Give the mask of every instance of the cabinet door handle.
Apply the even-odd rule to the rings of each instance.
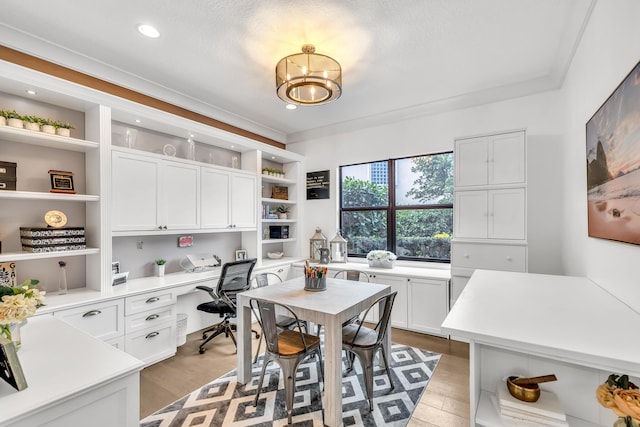
[[[162,227],[164,228],[162,229],[167,230],[167,226],[166,225]]]
[[[508,261],[512,261],[512,257],[511,256],[507,256],[506,259]]]
[[[101,311],[99,310],[92,310],[88,312],[87,312],[82,315],[83,318],[90,317],[101,314]]]
[[[147,303],[152,303],[156,302],[160,300],[161,299],[157,297],[153,297],[148,299],[144,302]]]
[[[159,335],[159,332],[152,332],[145,336],[145,339],[150,339],[155,337]]]
[[[281,268],[276,271],[279,273],[281,273],[285,270]]]
[[[160,224],[157,228],[160,230],[162,230],[162,226]]]
[[[158,314],[151,314],[153,315],[150,315],[144,320],[149,321],[154,320],[160,317]]]

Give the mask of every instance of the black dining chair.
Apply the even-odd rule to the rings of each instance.
[[[250,281],[251,273],[256,263],[257,259],[247,259],[224,264],[215,290],[210,287],[200,285],[195,287],[206,292],[211,296],[212,301],[202,303],[197,306],[197,310],[213,314],[217,314],[224,319],[203,332],[203,341],[199,348],[199,354],[205,353],[205,345],[214,338],[219,335],[224,333],[226,337],[230,337],[237,349],[237,343],[233,331],[235,325],[230,323],[230,319],[237,316],[237,308],[236,301],[238,293],[248,290],[250,287]],[[258,339],[259,335],[256,331],[252,331]]]
[[[285,383],[285,400],[288,417],[288,425],[292,422],[293,403],[295,392],[296,374],[298,367],[303,360],[312,355],[317,355],[322,378],[324,380],[322,356],[319,337],[302,332],[303,323],[298,318],[296,314],[287,306],[271,302],[255,299],[251,299],[250,304],[251,309],[258,319],[265,338],[266,350],[254,403],[254,407],[258,404],[267,365],[274,360],[280,367]],[[276,325],[277,311],[283,310],[295,320],[295,328],[282,330]]]
[[[389,326],[392,308],[397,292],[393,292],[377,299],[370,306],[365,312],[363,318],[367,315],[369,311],[380,303],[384,301],[384,308],[379,320],[373,329],[367,327],[360,323],[352,323],[343,327],[342,332],[342,348],[347,352],[348,370],[353,369],[354,355],[358,358],[362,367],[365,384],[365,389],[369,401],[370,411],[373,411],[373,366],[376,354],[379,350],[383,350],[382,355],[390,385],[390,390],[394,390],[394,385],[391,377],[389,364],[384,351],[383,346]]]

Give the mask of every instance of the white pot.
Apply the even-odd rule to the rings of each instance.
[[[280,219],[287,219],[287,213],[278,213],[279,220]]]
[[[9,126],[19,128],[23,128],[23,122],[21,119],[11,118],[9,119],[8,120],[8,124]]]
[[[56,132],[56,130],[54,126],[52,125],[43,125],[42,128],[42,132],[50,134],[55,134]]]
[[[55,131],[57,135],[62,136],[69,137],[70,135],[70,129],[66,128],[57,128]]]
[[[0,125],[7,125],[7,122],[5,117],[4,116],[0,116]]]
[[[40,131],[40,126],[38,123],[26,122],[24,123],[25,129],[33,131]]]
[[[163,277],[165,272],[165,265],[157,265],[157,276],[159,277]]]

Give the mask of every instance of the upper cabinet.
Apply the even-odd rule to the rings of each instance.
[[[455,140],[454,154],[455,158],[455,187],[513,184],[524,184],[526,180],[525,141],[524,132],[514,132],[505,134],[492,135],[466,139]]]
[[[201,167],[201,228],[206,229],[224,229],[229,230],[256,229],[256,175],[244,172],[227,171],[220,168]]]

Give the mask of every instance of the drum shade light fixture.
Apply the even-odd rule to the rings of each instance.
[[[302,53],[292,54],[281,59],[276,66],[276,83],[278,96],[287,103],[297,105],[322,105],[333,101],[340,97],[342,83],[341,66],[336,60],[325,55],[315,53],[315,46],[306,43],[302,48]]]

